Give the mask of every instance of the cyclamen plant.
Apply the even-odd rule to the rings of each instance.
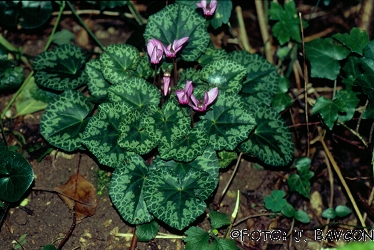
[[[201,0],[195,7],[202,8],[203,14],[184,4],[170,4],[149,18],[144,35],[147,54],[143,57],[135,47],[125,44],[108,45],[99,59],[93,59],[86,63],[86,57],[78,47],[66,44],[40,54],[34,61],[35,80],[40,86],[63,92],[49,104],[41,120],[41,133],[50,144],[65,151],[88,150],[95,156],[100,164],[114,168],[110,186],[111,199],[121,215],[129,224],[141,225],[158,219],[179,230],[183,230],[206,210],[206,201],[217,187],[220,169],[230,164],[233,155],[242,152],[267,164],[275,166],[287,165],[293,159],[293,144],[291,134],[280,114],[271,107],[273,98],[279,91],[278,83],[284,80],[278,76],[276,68],[260,56],[243,51],[228,52],[216,49],[211,45],[206,23],[218,18],[213,13],[221,10],[223,2]],[[196,63],[194,68],[177,68],[181,60]],[[76,89],[87,84],[89,93],[82,93]],[[222,12],[223,20],[227,20],[227,12]]]

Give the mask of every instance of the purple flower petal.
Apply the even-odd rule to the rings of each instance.
[[[204,102],[207,106],[211,104],[213,102],[214,102],[218,95],[218,88],[216,87],[214,88],[213,88],[206,93],[205,92],[205,97]]]
[[[176,57],[176,53],[180,50],[182,49],[182,47],[184,44],[189,38],[190,37],[186,37],[176,40],[171,44],[170,44],[165,48],[164,49],[165,55],[170,58],[172,57]]]
[[[169,92],[170,78],[170,76],[165,76],[163,77],[164,87],[164,96],[167,96]]]
[[[148,42],[147,46],[147,50],[149,57],[150,55],[151,63],[156,64],[157,64],[161,61],[164,49],[164,47],[162,43],[156,39],[150,39]]]

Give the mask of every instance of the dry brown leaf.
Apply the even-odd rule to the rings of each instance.
[[[86,217],[94,215],[98,204],[95,187],[82,176],[78,172],[70,177],[67,183],[63,185],[55,187],[56,191],[63,194],[59,194],[60,197],[68,207],[71,210],[75,209],[76,220],[79,221]],[[70,198],[69,197],[75,198],[74,200]]]

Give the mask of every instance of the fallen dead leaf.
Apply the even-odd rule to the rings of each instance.
[[[82,176],[78,172],[70,177],[67,183],[63,185],[55,187],[55,191],[56,191],[62,194],[59,194],[60,197],[72,212],[75,208],[76,220],[79,221],[86,217],[91,216],[95,214],[98,203],[95,187]],[[68,197],[74,198],[72,199]]]

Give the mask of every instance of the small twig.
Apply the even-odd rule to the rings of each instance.
[[[358,134],[358,132],[362,118],[363,115],[365,110],[366,110],[367,107],[369,103],[369,100],[366,100],[366,102],[363,108],[362,112],[359,117],[356,127],[356,131]]]
[[[306,62],[305,50],[304,35],[303,29],[302,16],[300,12],[299,14],[299,18],[301,34],[302,42],[303,59],[304,79],[304,88],[305,96],[304,94],[305,108],[305,117],[307,125],[306,127],[307,131],[307,150],[306,154],[307,158],[309,156],[310,148],[310,134],[309,127],[308,122],[309,124],[308,111],[308,95],[307,86],[309,82],[308,76],[308,72]]]
[[[272,54],[270,40],[269,32],[268,31],[266,19],[264,14],[264,10],[263,1],[253,1],[255,2],[256,10],[258,18],[260,29],[262,37],[264,44],[266,59],[272,64],[274,64],[273,56]]]
[[[253,218],[265,216],[269,216],[276,215],[275,213],[265,213],[261,214],[257,214],[248,216],[243,218],[239,220],[235,223],[234,222],[233,226],[236,226],[245,221],[251,218]]]
[[[257,51],[251,47],[249,43],[247,33],[245,28],[245,24],[243,18],[242,12],[242,8],[239,6],[238,5],[235,9],[235,11],[237,15],[238,24],[239,28],[240,40],[241,41],[244,48],[244,49],[250,53],[254,53]]]
[[[326,151],[323,151],[328,172],[330,188],[330,197],[328,202],[329,208],[332,208],[333,206],[334,188],[334,179],[333,174],[329,160],[325,152]],[[327,232],[329,227],[330,219],[331,218],[327,218],[326,225],[324,229],[324,234],[325,236]],[[323,245],[323,244],[325,241],[326,240],[322,241],[321,242],[321,249]]]
[[[364,147],[368,147],[368,145],[366,141],[364,139],[358,132],[353,130],[353,129],[350,128],[342,122],[338,120],[337,119],[337,123],[341,125],[351,132],[353,134],[360,139],[360,141],[366,146]]]
[[[57,250],[63,249],[62,248],[68,239],[71,235],[75,228],[76,224],[76,219],[75,208],[74,206],[73,213],[73,221],[70,228],[68,232],[65,236],[63,240],[62,240],[57,248]]]
[[[55,32],[56,32],[58,24],[59,24],[61,17],[63,13],[63,9],[65,8],[65,1],[61,1],[59,14],[58,15],[54,26],[51,33],[45,46],[44,51],[47,51],[48,48],[52,42],[54,37]]]
[[[231,216],[230,222],[231,220],[231,222],[225,233],[224,238],[228,238],[229,237],[229,233],[231,230],[233,226],[233,224],[235,221],[238,213],[240,200],[240,192],[238,189],[237,194],[237,196],[234,210]]]
[[[178,235],[168,234],[160,233],[154,237],[157,239],[183,239],[187,237],[183,235]],[[114,235],[117,237],[132,237],[133,235],[133,233],[118,233]]]
[[[319,137],[319,141],[320,141],[324,149],[326,154],[329,159],[345,190],[346,191],[349,198],[360,221],[362,226],[366,231],[366,225],[361,213],[353,196],[338,166],[333,157],[324,140],[323,136],[320,135]]]
[[[129,250],[135,250],[137,246],[137,241],[136,230],[136,226],[135,228],[134,226],[132,235],[132,239],[131,243],[130,248]]]
[[[132,1],[128,1],[127,3],[130,11],[137,22],[138,22],[139,26],[143,25],[144,23],[141,17],[138,13],[135,8],[131,2]]]
[[[370,206],[374,198],[374,188],[372,188],[368,201],[368,205]],[[363,216],[364,220],[366,220],[367,216],[367,212],[365,212]]]
[[[232,174],[230,178],[222,192],[220,197],[218,201],[218,204],[219,206],[225,194],[233,179],[237,171],[239,164],[240,166],[240,161],[243,154],[243,152],[240,152],[240,153],[238,157],[236,165]]]
[[[334,30],[334,28],[330,27],[323,31],[304,38],[304,42],[309,42],[316,39],[323,37],[333,32]]]

